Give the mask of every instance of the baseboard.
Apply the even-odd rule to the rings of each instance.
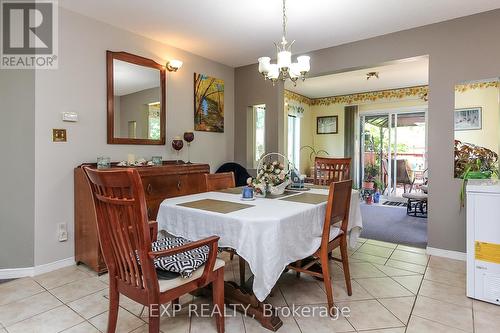
[[[75,261],[74,257],[64,259],[60,260],[50,263],[36,266],[32,267],[21,268],[5,269],[0,269],[0,279],[9,279],[25,277],[31,277],[52,271],[62,268],[74,265]]]
[[[467,257],[467,254],[463,252],[454,251],[448,250],[429,247],[427,247],[426,250],[427,254],[430,255],[434,256],[443,257],[456,260],[466,261]]]

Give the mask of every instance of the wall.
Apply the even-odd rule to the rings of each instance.
[[[59,13],[59,70],[36,72],[36,97],[35,156],[36,160],[35,197],[35,266],[74,256],[73,221],[73,168],[81,163],[95,161],[97,156],[109,156],[114,161],[126,159],[129,152],[139,157],[149,158],[154,155],[161,155],[166,159],[176,159],[169,143],[172,138],[194,127],[193,108],[193,73],[197,72],[223,79],[225,83],[225,133],[195,132],[195,139],[191,148],[192,161],[209,163],[213,170],[225,161],[233,159],[234,149],[234,69],[152,40],[142,37],[60,8]],[[167,146],[106,145],[106,50],[125,51],[152,59],[162,64],[173,58],[182,60],[185,64],[177,73],[167,73]],[[51,143],[50,128],[68,128],[68,143]],[[69,241],[58,243],[56,233],[57,223],[69,223]],[[65,111],[73,111],[79,114],[79,123],[62,123],[60,113]],[[180,157],[187,160],[187,151],[183,150]]]
[[[475,15],[342,45],[310,52],[311,60],[311,77],[359,68],[376,66],[387,62],[416,56],[429,55],[429,111],[428,115],[429,165],[429,198],[431,205],[428,222],[428,247],[465,252],[465,215],[459,206],[460,181],[453,179],[453,141],[454,85],[460,82],[497,77],[500,73],[500,43],[498,43],[498,33],[500,29],[500,9]],[[258,75],[258,67],[256,63],[235,70],[237,87],[235,98],[236,123],[244,128],[244,103],[259,98],[261,103],[276,103],[276,99],[283,99],[283,90],[269,90],[269,85]],[[240,154],[245,154],[245,143],[237,140],[235,148]],[[279,141],[280,135],[274,141]]]
[[[467,130],[455,131],[455,139],[465,142],[470,143],[484,147],[499,153],[500,149],[499,143],[500,141],[500,120],[499,87],[489,87],[485,88],[471,89],[463,92],[455,91],[455,108],[482,107],[482,126],[481,130]]]
[[[120,100],[118,108],[115,107],[115,112],[120,113],[120,121],[119,125],[121,134],[120,137],[128,138],[128,121],[136,121],[137,125],[137,138],[148,138],[149,134],[149,103],[156,103],[160,101],[160,88],[152,88],[125,95],[119,96],[115,96],[115,101]]]
[[[0,171],[2,178],[0,189],[0,269],[29,267],[33,266],[34,258],[34,211],[35,171],[34,148],[35,137],[34,133],[35,125],[35,75],[34,70],[24,70],[0,69],[0,114],[2,119],[0,123],[0,152],[1,156]]]

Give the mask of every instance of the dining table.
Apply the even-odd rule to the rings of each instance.
[[[194,241],[215,235],[220,237],[219,247],[233,249],[241,259],[245,260],[252,273],[251,280],[244,286],[231,281],[225,282],[225,299],[227,304],[240,304],[245,313],[253,316],[266,328],[275,331],[282,325],[281,319],[276,315],[269,316],[264,314],[266,299],[270,294],[287,265],[310,256],[320,247],[329,190],[326,186],[310,185],[302,191],[287,190],[282,194],[257,197],[252,200],[242,200],[242,188],[233,188],[217,191],[207,192],[165,199],[160,206],[157,218],[159,230],[165,230],[168,234]],[[351,248],[355,247],[362,228],[359,191],[352,189],[348,226],[348,243]]]

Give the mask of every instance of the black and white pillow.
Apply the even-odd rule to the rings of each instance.
[[[195,270],[201,266],[207,261],[209,252],[209,246],[203,246],[198,248],[170,256],[156,258],[154,262],[156,269],[177,273],[182,277],[189,278]],[[165,237],[167,238],[160,239],[152,243],[152,250],[157,251],[179,247],[179,246],[190,243],[190,241],[180,237]]]

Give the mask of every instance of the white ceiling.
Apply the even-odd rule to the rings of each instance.
[[[114,60],[113,63],[114,89],[114,96],[121,96],[144,90],[161,86],[160,85],[160,74],[159,70],[130,63],[118,60]]]
[[[139,34],[234,67],[254,63],[258,57],[266,55],[273,56],[275,51],[273,42],[279,40],[281,35],[281,0],[84,0],[59,0],[60,6]],[[295,38],[294,53],[301,53],[363,39],[490,10],[500,8],[500,0],[334,0],[288,0],[288,36],[291,41]]]
[[[287,81],[285,88],[305,96],[312,98],[343,95],[362,92],[376,91],[390,89],[415,86],[428,84],[428,58],[424,57],[420,58],[401,60],[393,64],[353,71],[329,75],[308,78],[304,81],[297,81],[297,86],[294,87],[292,82]],[[367,80],[365,75],[369,72],[379,72],[379,79],[374,77]]]

